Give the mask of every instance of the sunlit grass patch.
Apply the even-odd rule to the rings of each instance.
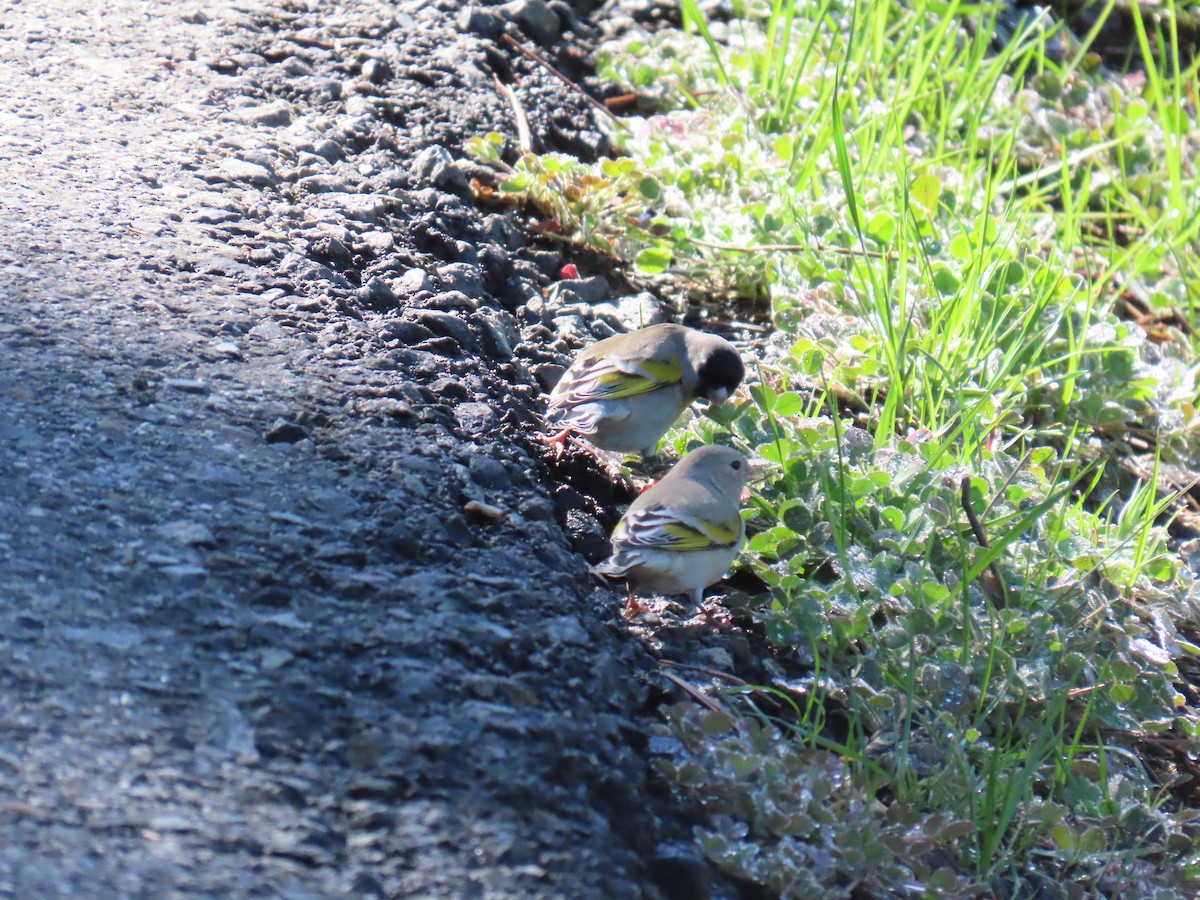
[[[728,436],[776,465],[749,512],[748,566],[764,585],[753,612],[779,657],[808,674],[798,681],[732,690],[727,714],[678,713],[678,746],[663,769],[712,813],[699,844],[720,867],[782,895],[804,897],[850,890],[957,896],[1193,896],[1200,885],[1195,777],[1200,717],[1185,670],[1195,671],[1200,590],[1165,529],[1179,495],[1159,485],[1159,463],[1200,472],[1196,425],[1200,272],[1198,65],[1180,63],[1170,19],[1138,17],[1129,48],[1141,67],[1125,76],[1108,71],[1081,40],[1034,12],[1015,20],[1002,6],[928,0],[735,4],[720,22],[684,0],[685,31],[629,38],[603,60],[606,72],[658,104],[657,114],[629,120],[613,138],[625,156],[588,165],[559,155],[503,161],[499,138],[479,139],[473,150],[504,173],[501,189],[532,204],[563,235],[627,261],[641,276],[716,305],[729,296],[754,301],[773,335],[746,400],[711,412],[674,434],[675,449]],[[1144,483],[1120,477],[1113,461],[1137,452],[1151,461]],[[1149,747],[1171,747],[1176,763],[1150,762]]]
[[[1188,317],[1199,290],[1200,208],[1182,209],[1196,176],[1177,151],[1186,136],[1157,125],[1145,93],[1167,111],[1195,79],[1194,69],[1173,79],[1147,78],[1143,91],[1125,90],[1091,71],[1051,69],[1040,54],[1055,33],[1034,20],[998,53],[989,53],[994,10],[969,7],[979,22],[964,32],[958,4],[865,5],[861,13],[827,3],[798,10],[782,5],[765,25],[751,17],[724,24],[719,37],[734,47],[714,55],[700,36],[663,36],[608,64],[614,75],[668,87],[681,108],[632,123],[615,137],[627,156],[586,166],[563,156],[523,157],[510,170],[503,188],[531,201],[574,238],[630,261],[646,276],[672,275],[699,292],[762,298],[764,312],[785,333],[806,316],[811,299],[861,319],[871,331],[861,336],[889,386],[890,406],[883,412],[899,425],[937,429],[963,412],[956,386],[1032,421],[1097,414],[1105,427],[1136,421],[1154,430],[1192,424],[1194,393],[1183,397],[1148,367],[1177,353],[1173,342],[1146,357],[1111,314],[1116,303],[1136,305],[1150,315],[1176,309]],[[478,141],[475,152],[500,164],[496,144]],[[1083,391],[1085,378],[1110,382],[1108,391]],[[1071,404],[1090,392],[1081,411]]]

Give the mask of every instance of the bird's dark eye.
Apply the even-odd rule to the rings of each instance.
[[[742,466],[741,461],[735,461],[731,463],[733,470],[739,470]]]

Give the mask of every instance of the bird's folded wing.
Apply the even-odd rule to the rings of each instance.
[[[714,522],[673,512],[661,506],[655,505],[638,511],[623,519],[613,537],[614,545],[619,543],[631,548],[646,548],[681,551],[700,550],[734,546],[741,537],[741,517],[722,522]]]
[[[567,373],[568,382],[555,389],[555,403],[573,405],[602,400],[613,400],[634,396],[679,383],[682,377],[682,366],[678,359],[626,360],[604,356],[578,373]]]

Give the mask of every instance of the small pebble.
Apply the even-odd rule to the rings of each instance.
[[[296,443],[308,437],[308,433],[300,425],[279,417],[264,434],[267,443]]]
[[[492,522],[500,520],[505,514],[503,510],[495,506],[475,500],[471,500],[464,505],[463,510],[468,517],[476,521],[488,521]]]

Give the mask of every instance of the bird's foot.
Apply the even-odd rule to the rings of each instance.
[[[648,611],[648,609],[634,593],[630,592],[627,598],[626,604],[620,616],[627,621]]]
[[[716,602],[706,605],[701,605],[698,609],[699,616],[704,624],[709,625],[715,625],[723,627],[732,624],[732,619],[730,613],[722,606]]]
[[[565,451],[566,445],[572,438],[572,432],[568,429],[566,429],[551,435],[542,435],[544,441],[554,450],[554,458],[556,461],[560,459]]]

